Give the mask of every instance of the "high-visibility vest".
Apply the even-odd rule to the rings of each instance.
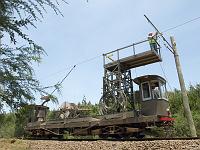
[[[156,43],[156,39],[152,37],[148,37],[149,43],[151,44],[155,44]]]

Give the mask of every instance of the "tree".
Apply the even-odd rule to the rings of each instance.
[[[0,120],[1,118],[0,125],[0,138],[4,137],[3,138],[7,137],[5,138],[10,137],[14,137],[15,127],[15,120],[16,118],[14,114],[12,113],[9,113],[5,114],[0,114]]]
[[[34,26],[35,21],[40,21],[40,18],[43,18],[43,13],[46,12],[45,7],[49,7],[54,10],[55,14],[61,14],[58,8],[58,2],[54,3],[50,0],[0,0],[0,39],[6,38],[7,34],[10,37],[11,43],[8,47],[5,42],[0,45],[0,110],[2,110],[3,105],[6,104],[15,109],[22,105],[35,99],[34,96],[35,92],[47,93],[41,88],[38,80],[34,76],[34,71],[32,67],[32,63],[35,62],[40,63],[41,57],[45,52],[43,48],[37,44],[26,35],[23,31],[24,27],[28,29],[29,26]],[[18,40],[21,38],[25,41],[25,46],[19,45]],[[64,2],[66,0],[60,0]]]
[[[170,109],[174,118],[175,118],[175,125],[174,123],[175,135],[178,136],[189,136],[190,134],[187,121],[184,116],[185,116],[185,114],[183,110],[182,99],[181,91],[176,89],[172,92],[172,90],[169,94],[169,97]],[[191,108],[193,117],[197,132],[198,137],[200,133],[200,95],[200,84],[195,84],[197,85],[190,85],[190,86],[187,92]]]
[[[45,6],[48,6],[54,10],[56,14],[61,14],[57,6],[58,3],[57,0],[56,0],[56,4],[53,3],[52,0],[13,0],[1,0],[0,3],[0,30],[1,32],[5,32],[9,34],[12,42],[16,43],[16,34],[27,41],[31,44],[35,44],[34,43],[27,35],[23,33],[22,28],[25,27],[27,28],[29,24],[30,25],[34,26],[34,22],[40,20],[40,16],[39,18],[38,13],[42,18],[44,10],[46,12]],[[64,2],[66,1],[64,0],[60,0]]]
[[[177,89],[174,89],[174,91],[168,92],[169,99],[170,105],[170,110],[172,114],[175,114],[179,112],[183,113],[183,111],[182,98],[181,91]]]
[[[1,47],[0,54],[1,57],[0,62],[0,78],[1,90],[0,94],[1,104],[3,102],[7,104],[12,108],[17,108],[19,105],[24,104],[28,101],[33,100],[34,96],[33,91],[38,92],[36,91],[41,91],[39,87],[39,81],[35,79],[33,74],[33,70],[30,64],[31,60],[32,62],[35,56],[36,57],[33,50],[28,47],[22,47],[14,49],[13,48],[5,47]]]
[[[190,100],[190,106],[193,111],[199,111],[200,113],[200,84],[198,84],[194,86],[192,85],[190,85],[189,90],[188,96]]]

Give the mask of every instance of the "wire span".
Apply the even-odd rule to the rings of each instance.
[[[187,24],[195,21],[199,19],[200,19],[200,15],[199,17],[197,17],[193,19],[187,21],[181,24],[175,26],[167,29],[161,32],[164,33],[171,30],[178,28]]]

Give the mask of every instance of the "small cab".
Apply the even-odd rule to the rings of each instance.
[[[140,97],[139,95],[140,100],[138,100],[141,106],[141,114],[146,116],[151,115],[157,115],[164,116],[168,116],[169,106],[166,89],[166,80],[160,76],[156,75],[144,75],[146,76],[141,76],[134,79],[133,81],[138,85],[139,85],[139,89]]]

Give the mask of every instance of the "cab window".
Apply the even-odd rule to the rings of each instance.
[[[151,99],[151,95],[150,91],[149,82],[145,82],[141,84],[142,88],[142,94],[143,100],[147,100]]]
[[[155,81],[151,83],[151,87],[153,98],[153,99],[157,99],[161,98],[161,95],[159,83],[158,81]]]
[[[166,85],[165,84],[161,85],[160,89],[161,87],[162,98],[167,100],[167,94]]]

